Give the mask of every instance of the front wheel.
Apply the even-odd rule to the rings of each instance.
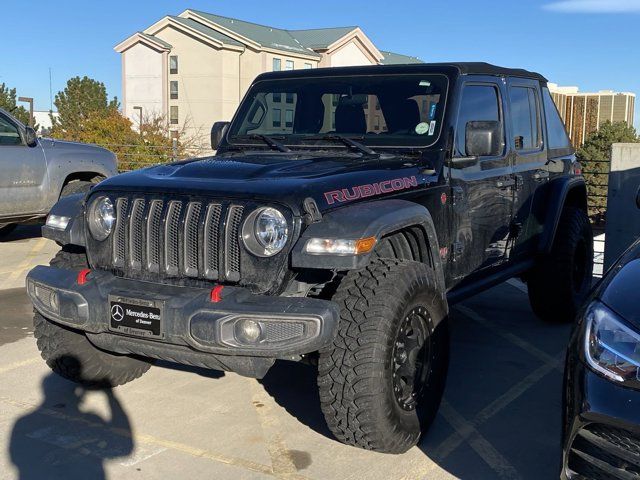
[[[540,259],[537,264],[527,276],[529,298],[531,306],[535,314],[544,320],[557,323],[573,321],[578,310],[588,295],[592,283],[593,267],[593,235],[588,216],[584,210],[568,206],[562,213],[551,251],[548,255]]]
[[[351,272],[343,279],[333,299],[342,308],[338,333],[332,345],[320,352],[318,381],[322,409],[329,428],[339,441],[362,448],[387,453],[403,453],[416,444],[435,416],[443,393],[448,366],[449,345],[446,302],[437,286],[433,270],[419,262],[378,259],[365,269]]]

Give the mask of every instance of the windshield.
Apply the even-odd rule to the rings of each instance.
[[[321,144],[335,146],[339,143],[329,141],[332,135],[339,135],[373,146],[426,147],[435,143],[439,137],[445,105],[448,83],[447,76],[434,74],[387,75],[293,78],[259,81],[251,88],[230,128],[228,139],[231,144],[258,144],[257,136],[265,135],[273,138],[288,146],[300,145],[309,146]]]

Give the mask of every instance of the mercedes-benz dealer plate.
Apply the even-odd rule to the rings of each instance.
[[[121,333],[138,336],[159,338],[163,337],[162,315],[163,311],[163,301],[152,301],[109,295],[110,310],[109,329]]]

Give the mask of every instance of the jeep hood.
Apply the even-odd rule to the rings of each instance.
[[[391,155],[383,155],[379,157],[363,157],[355,155],[285,155],[274,153],[218,156],[156,166],[119,175],[103,182],[94,190],[101,191],[119,191],[181,195],[199,195],[226,198],[238,198],[268,201],[300,206],[305,198],[312,197],[322,210],[362,198],[381,196],[397,190],[405,190],[426,184],[427,176],[420,174],[414,158]],[[326,196],[333,191],[334,196]],[[344,190],[344,194],[335,194]]]

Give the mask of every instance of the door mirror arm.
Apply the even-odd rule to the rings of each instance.
[[[38,145],[38,139],[36,131],[32,128],[32,127],[29,126],[25,127],[25,142],[27,146],[32,148]]]

